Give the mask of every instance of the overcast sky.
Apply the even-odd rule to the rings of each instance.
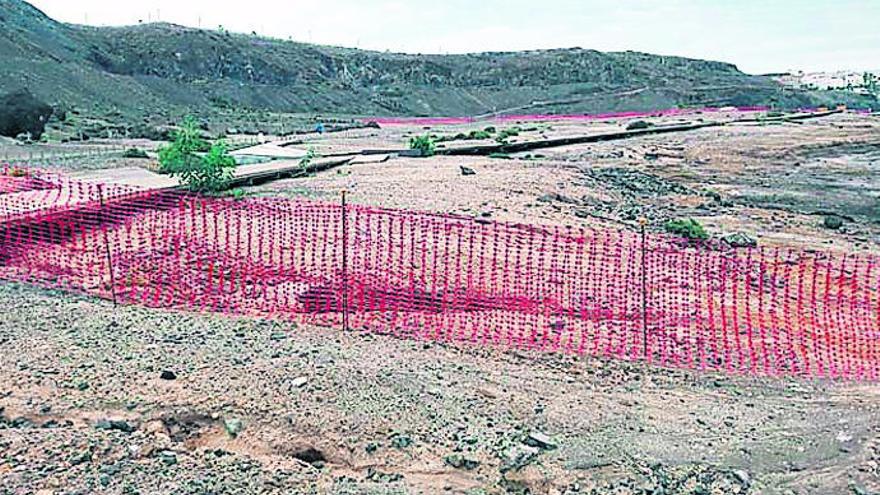
[[[581,47],[609,51],[632,50],[733,62],[746,72],[757,73],[798,70],[880,69],[880,0],[309,0],[218,0],[30,0],[36,6],[57,20],[96,25],[125,25],[158,20],[203,28],[223,27],[230,30],[324,44],[415,53],[451,53],[518,50],[540,48]]]

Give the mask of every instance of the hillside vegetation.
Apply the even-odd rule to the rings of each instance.
[[[47,101],[105,115],[144,117],[174,109],[203,113],[241,108],[280,112],[356,115],[478,115],[496,111],[585,112],[663,108],[685,105],[770,105],[793,107],[824,103],[815,93],[785,91],[769,78],[744,74],[731,64],[630,52],[606,53],[578,48],[522,52],[455,55],[408,55],[314,45],[211,30],[199,30],[164,23],[112,28],[71,25],[56,22],[22,0],[0,0],[0,93],[26,88]]]

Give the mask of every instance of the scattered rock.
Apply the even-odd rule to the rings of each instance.
[[[877,495],[877,492],[872,492],[863,486],[859,484],[854,482],[850,482],[850,489],[854,495]]]
[[[313,447],[309,446],[296,451],[291,455],[295,458],[306,463],[314,465],[319,464],[323,464],[326,460],[325,454],[319,450]]]
[[[641,130],[650,128],[653,125],[643,120],[636,120],[629,123],[626,127],[627,130]]]
[[[84,450],[79,452],[72,455],[69,459],[70,465],[77,465],[91,462],[92,458],[92,453],[88,450]]]
[[[121,431],[127,433],[131,433],[135,431],[135,428],[126,421],[122,420],[99,420],[95,425],[95,429],[106,430],[114,430]]]
[[[742,485],[746,487],[750,485],[750,476],[748,472],[743,470],[734,470],[732,473],[738,482]]]
[[[170,451],[163,451],[159,453],[159,459],[167,466],[177,465],[178,461],[176,455]]]
[[[224,428],[227,434],[232,438],[236,438],[243,429],[243,423],[240,419],[234,418],[224,419]]]
[[[485,387],[480,387],[475,391],[484,397],[491,399],[498,399],[498,392],[492,389]]]
[[[835,230],[840,229],[843,225],[843,218],[835,215],[826,215],[823,220],[823,226],[828,229]]]
[[[619,167],[609,167],[607,168],[592,168],[584,170],[584,174],[588,181],[594,181],[619,191],[626,197],[654,197],[678,194],[697,194],[696,192],[674,181],[634,169]]]
[[[367,480],[379,483],[391,483],[399,481],[403,479],[403,475],[398,473],[386,473],[378,471],[374,467],[369,467],[365,477]]]
[[[844,443],[849,442],[853,440],[853,436],[852,435],[842,431],[841,431],[837,434],[836,438],[839,442]]]
[[[477,468],[480,464],[480,462],[474,459],[464,456],[460,454],[453,454],[445,457],[444,462],[448,465],[455,468],[459,469],[472,470]]]
[[[733,248],[752,248],[757,246],[757,240],[747,234],[740,232],[737,232],[729,234],[722,237],[721,241]]]
[[[502,472],[513,470],[518,470],[531,463],[540,453],[540,449],[536,447],[521,444],[511,447],[504,455],[505,461],[501,468]]]
[[[556,448],[557,444],[548,436],[542,433],[538,432],[531,432],[524,443],[530,446],[535,447],[546,450],[551,450]]]
[[[160,375],[160,378],[164,380],[174,380],[178,377],[176,375],[173,371],[167,370],[163,370]]]
[[[540,196],[537,201],[546,202],[559,202],[571,204],[577,204],[577,200],[562,195],[558,193],[551,193]]]
[[[306,385],[309,381],[308,377],[303,376],[295,378],[292,382],[292,386],[296,388],[300,388]]]

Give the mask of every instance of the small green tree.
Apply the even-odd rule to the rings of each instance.
[[[185,168],[174,173],[192,190],[202,192],[218,192],[226,189],[233,177],[233,171],[236,165],[235,159],[229,153],[226,143],[221,140],[214,143],[207,154],[201,158],[201,162],[190,168]]]
[[[313,161],[316,156],[316,154],[312,148],[308,148],[305,155],[300,159],[299,167],[306,169],[311,165]]]
[[[201,192],[218,192],[227,188],[233,176],[232,172],[236,164],[235,160],[229,153],[228,147],[224,141],[220,140],[210,145],[203,139],[196,123],[192,117],[186,117],[175,135],[173,144],[159,149],[160,171],[180,178],[181,182],[191,190]],[[206,155],[199,154],[207,149]]]
[[[180,125],[178,130],[172,132],[173,141],[170,145],[159,148],[160,172],[172,174],[181,170],[195,168],[201,161],[201,157],[196,153],[206,151],[211,147],[202,137],[198,125],[193,117],[187,116]]]

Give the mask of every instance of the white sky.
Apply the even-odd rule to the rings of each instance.
[[[373,0],[236,0],[34,0],[30,2],[57,20],[96,25],[121,25],[158,20],[197,27],[215,28],[221,25],[228,30],[324,44],[415,53],[452,53],[572,47],[577,46],[605,51],[631,50],[732,62],[745,72],[758,73],[790,70],[880,70],[880,0]]]

